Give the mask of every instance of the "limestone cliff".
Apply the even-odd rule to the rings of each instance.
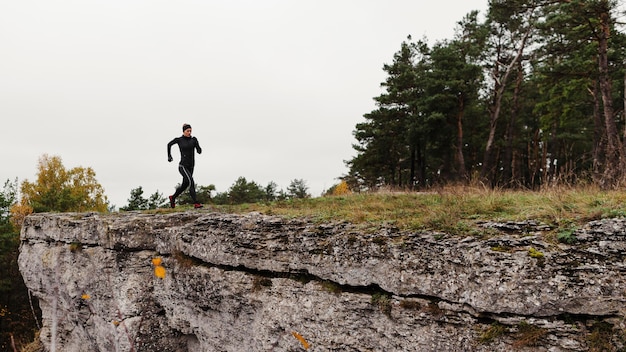
[[[572,235],[578,240],[570,245],[545,240],[542,227],[529,222],[518,224],[482,224],[502,232],[498,236],[462,238],[441,233],[404,232],[388,227],[371,233],[344,222],[318,224],[302,219],[286,219],[253,213],[244,215],[197,212],[150,214],[131,212],[118,214],[35,214],[28,216],[22,229],[19,265],[27,286],[39,300],[43,315],[41,339],[47,350],[66,351],[361,351],[572,351],[624,349],[626,301],[626,220],[618,219],[592,222]]]

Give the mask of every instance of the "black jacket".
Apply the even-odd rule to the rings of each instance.
[[[202,151],[200,146],[196,137],[188,137],[182,136],[175,138],[167,144],[168,161],[172,160],[171,152],[171,148],[174,144],[178,144],[181,154],[181,159],[179,164],[189,168],[193,168],[195,164],[194,156],[195,156],[194,150],[195,148],[200,155]]]

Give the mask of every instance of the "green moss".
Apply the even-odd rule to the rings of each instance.
[[[544,256],[544,254],[540,251],[539,251],[532,247],[531,246],[528,250],[529,256],[536,259],[543,258]]]

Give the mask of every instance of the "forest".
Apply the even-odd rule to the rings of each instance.
[[[565,184],[593,183],[608,188],[622,186],[626,169],[624,103],[626,48],[618,2],[564,0],[516,1],[490,1],[488,12],[482,21],[478,12],[468,13],[458,24],[453,38],[429,46],[425,40],[412,41],[410,35],[394,56],[392,63],[383,65],[388,78],[380,84],[385,92],[374,98],[378,108],[366,114],[354,131],[356,156],[346,162],[350,173],[343,177],[353,190],[375,189],[383,186],[406,189],[420,189],[452,182],[477,182],[489,186],[535,189],[554,183]]]
[[[413,190],[456,184],[478,183],[486,187],[536,190],[549,185],[596,185],[604,189],[615,189],[624,185],[626,178],[626,120],[624,110],[626,102],[626,43],[619,1],[610,0],[490,0],[487,13],[471,12],[459,21],[453,38],[428,45],[427,38],[415,40],[409,35],[389,64],[382,65],[387,77],[381,84],[384,93],[374,98],[377,108],[365,114],[353,131],[356,156],[346,162],[349,171],[327,194],[336,190],[362,192],[383,188]],[[21,220],[30,213],[49,211],[111,211],[102,187],[96,180],[94,170],[88,167],[64,168],[60,158],[44,155],[39,162],[37,179],[32,182],[7,180],[0,192],[0,263],[4,273],[0,281],[0,351],[19,351],[33,338],[39,326],[37,303],[26,289],[17,267]],[[213,186],[199,186],[198,193],[205,202],[228,203],[262,202],[308,197],[305,180],[294,180],[285,193],[272,183],[264,187],[242,177],[235,182],[229,191],[210,198]],[[146,199],[140,186],[131,190],[128,204],[120,211],[150,209],[163,206],[164,198],[157,192]]]

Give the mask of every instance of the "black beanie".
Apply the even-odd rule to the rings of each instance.
[[[184,123],[182,128],[183,132],[187,129],[191,128],[191,125],[190,125],[186,123]]]

